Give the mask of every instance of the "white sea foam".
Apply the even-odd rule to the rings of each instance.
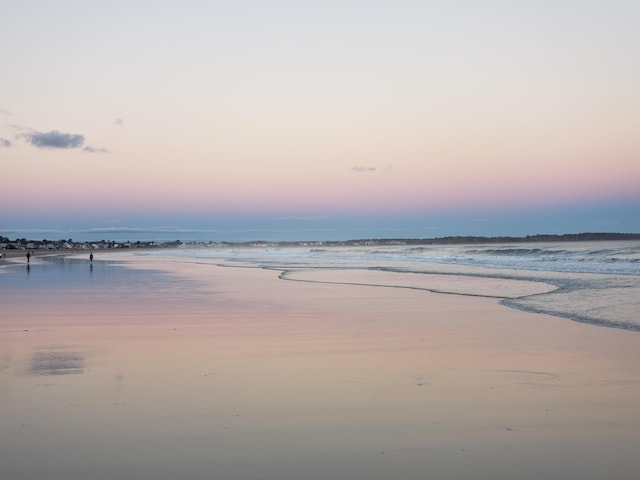
[[[313,271],[328,270],[372,270],[412,274],[410,285],[408,278],[395,275],[392,286],[414,288],[447,292],[441,287],[446,275],[467,278],[468,282],[456,282],[456,290],[447,293],[481,295],[487,290],[477,287],[482,279],[499,287],[491,289],[491,296],[502,297],[504,304],[514,308],[564,317],[583,322],[640,331],[640,241],[606,241],[602,242],[577,242],[453,245],[391,246],[367,245],[348,246],[244,247],[212,246],[208,248],[190,248],[154,251],[149,254],[173,255],[191,259],[219,259],[229,265],[240,264],[291,271],[305,270],[307,281],[313,276]],[[515,294],[513,289],[522,287],[522,283],[510,283],[505,280],[527,281],[556,286],[554,290],[543,288],[524,295]],[[424,276],[415,287],[416,275]]]

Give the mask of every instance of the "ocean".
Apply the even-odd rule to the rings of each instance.
[[[506,306],[522,310],[553,315],[591,324],[640,331],[640,241],[600,241],[595,242],[506,243],[454,245],[392,245],[388,246],[372,245],[328,247],[322,245],[287,247],[237,247],[214,245],[204,248],[183,248],[145,251],[144,255],[169,255],[190,261],[218,259],[228,266],[240,265],[282,270],[284,279],[341,283],[358,283],[342,271],[373,270],[390,274],[381,281],[380,286],[416,288],[444,293],[496,297]],[[522,288],[526,281],[546,288]],[[326,271],[334,272],[328,281]]]

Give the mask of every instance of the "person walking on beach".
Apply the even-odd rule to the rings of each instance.
[[[31,253],[28,251],[26,255],[27,261],[29,263],[30,263]]]
[[[89,258],[90,258],[90,262],[94,261],[93,260],[93,256],[94,257],[93,253],[91,251]]]

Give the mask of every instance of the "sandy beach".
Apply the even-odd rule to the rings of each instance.
[[[435,293],[409,288],[321,283],[338,279],[303,272],[280,278],[282,271],[219,265],[215,260],[189,261],[119,252],[101,253],[91,267],[83,253],[53,264],[35,256],[28,272],[22,259],[3,260],[0,296],[0,479],[18,479],[313,479],[635,479],[640,468],[640,333],[579,323],[560,318],[508,309],[493,298]],[[358,283],[380,283],[379,273],[358,271]]]

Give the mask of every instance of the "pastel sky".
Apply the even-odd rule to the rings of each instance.
[[[291,240],[462,235],[517,235],[595,231],[640,232],[640,3],[634,0],[444,1],[377,0],[93,1],[0,0],[0,235],[39,238],[130,235],[197,236],[213,240]]]

